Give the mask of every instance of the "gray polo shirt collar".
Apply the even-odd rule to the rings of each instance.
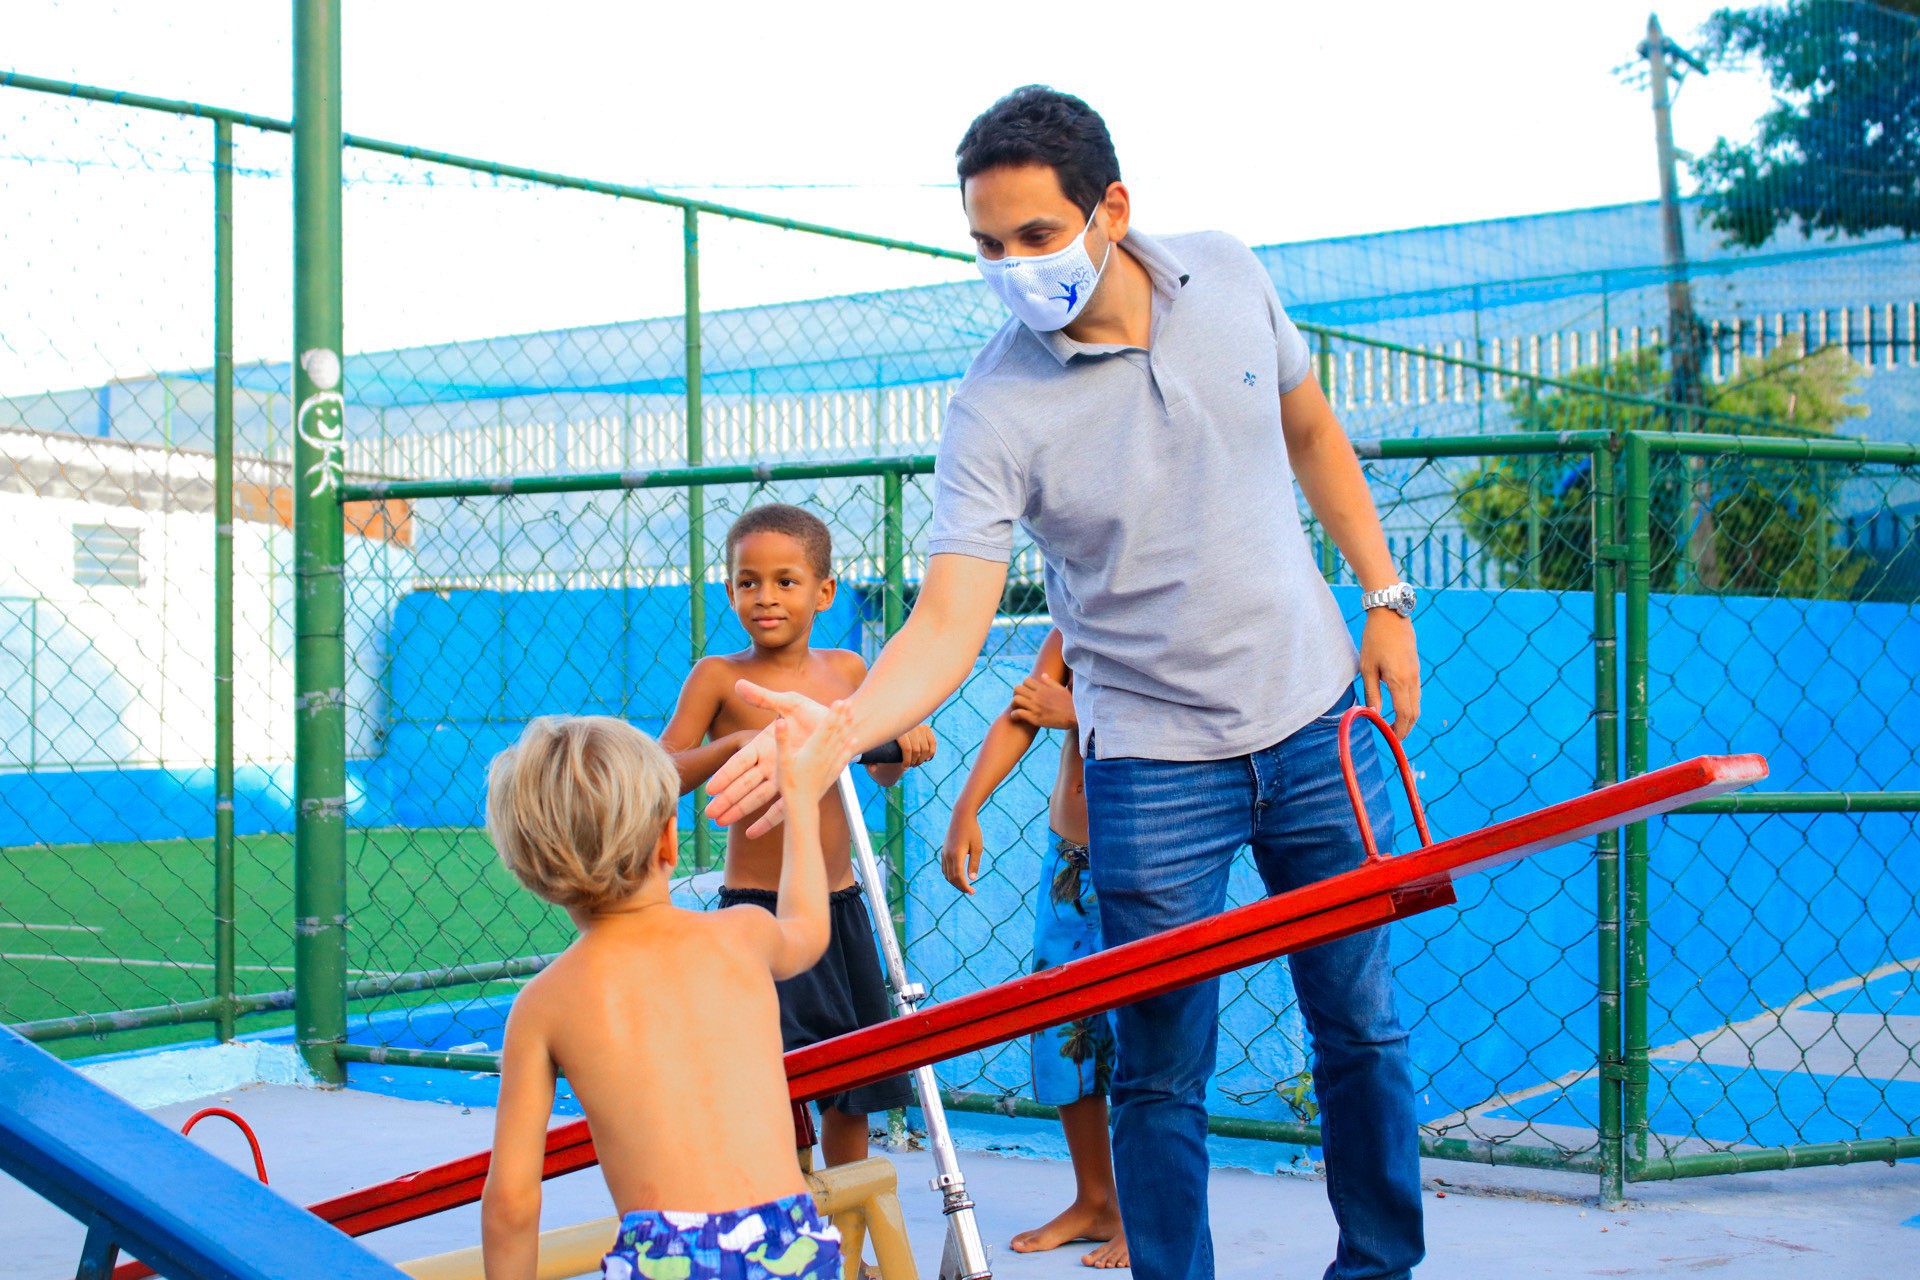
[[[1160,299],[1171,302],[1190,277],[1182,263],[1166,246],[1135,229],[1130,229],[1125,239],[1115,246],[1121,251],[1130,253],[1148,272],[1155,292]],[[1063,368],[1077,355],[1098,356],[1134,349],[1122,344],[1083,343],[1067,336],[1064,330],[1033,334]]]

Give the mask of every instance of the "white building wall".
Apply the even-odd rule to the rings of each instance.
[[[39,767],[206,767],[214,757],[214,531],[210,516],[18,493],[0,493],[0,652],[0,769]],[[292,532],[277,525],[236,521],[234,528],[234,674],[235,753],[238,763],[281,763],[293,758]],[[399,595],[412,584],[412,553],[407,547],[355,537],[347,539],[349,580],[355,584],[355,610],[349,628],[349,751],[358,755],[378,751],[387,625]],[[138,531],[141,560],[140,586],[83,585],[75,581],[75,525],[103,525]]]

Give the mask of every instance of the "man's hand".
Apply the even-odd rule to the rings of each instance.
[[[1367,706],[1377,711],[1382,709],[1382,684],[1392,698],[1394,714],[1392,728],[1397,738],[1405,739],[1419,718],[1421,685],[1419,660],[1412,621],[1386,608],[1377,608],[1369,611],[1364,630],[1359,663]]]
[[[941,869],[946,879],[962,892],[970,895],[974,893],[972,881],[977,878],[983,851],[983,835],[976,816],[961,810],[955,810],[941,852]]]
[[[721,825],[731,825],[745,815],[772,803],[772,807],[747,832],[755,838],[778,826],[783,809],[777,802],[776,745],[771,725],[735,753],[709,780],[710,798],[706,810],[707,816]],[[810,735],[827,715],[827,707],[798,693],[774,693],[744,679],[737,682],[736,691],[749,704],[776,712],[782,718],[795,720],[797,728]]]
[[[1015,722],[1039,728],[1071,730],[1077,729],[1077,720],[1070,691],[1050,675],[1043,673],[1027,677],[1014,690],[1010,710],[1011,717]]]
[[[897,739],[902,751],[902,765],[907,768],[919,767],[934,758],[937,748],[937,738],[929,725],[923,723],[910,729]]]
[[[852,714],[847,702],[836,701],[810,734],[802,730],[797,719],[777,719],[770,727],[775,737],[777,785],[783,801],[799,803],[818,799],[836,780],[852,758]]]

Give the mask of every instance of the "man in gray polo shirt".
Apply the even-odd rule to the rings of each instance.
[[[1358,461],[1311,373],[1308,349],[1252,253],[1222,233],[1152,239],[1130,227],[1130,201],[1103,121],[1079,99],[1034,85],[1003,98],[973,123],[958,151],[963,198],[984,275],[1015,315],[978,355],[950,406],[939,454],[929,567],[914,610],[853,701],[859,744],[885,741],[924,717],[965,679],[997,611],[1016,522],[1043,551],[1049,608],[1063,635],[1086,757],[1092,873],[1109,946],[1220,912],[1233,856],[1249,844],[1269,892],[1282,892],[1358,865],[1362,851],[1339,775],[1335,729],[1359,670],[1372,706],[1386,687],[1401,736],[1418,717],[1419,679],[1408,588],[1397,579]],[[1416,1124],[1405,1033],[1396,1016],[1385,928],[1295,955],[1291,971],[1312,1041],[1330,1195],[1340,1234],[1329,1280],[1405,1278],[1423,1255]],[[1211,981],[1118,1011],[1119,1058],[1112,1088],[1115,1163],[1134,1272],[1147,1280],[1213,1275],[1206,1200],[1205,1090],[1215,1064],[1219,984]],[[1360,579],[1369,616],[1358,658],[1304,535],[1292,493],[1295,482]],[[725,823],[755,812],[772,798],[770,742],[764,734],[714,776],[711,814]],[[1355,760],[1375,829],[1390,839],[1391,811],[1372,742],[1356,744]],[[818,705],[743,685],[743,693],[785,715],[810,720]]]

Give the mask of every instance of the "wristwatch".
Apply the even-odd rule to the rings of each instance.
[[[1370,611],[1377,608],[1389,608],[1403,617],[1411,618],[1416,601],[1416,592],[1413,586],[1405,582],[1399,582],[1379,590],[1363,592],[1361,598],[1363,610]]]

